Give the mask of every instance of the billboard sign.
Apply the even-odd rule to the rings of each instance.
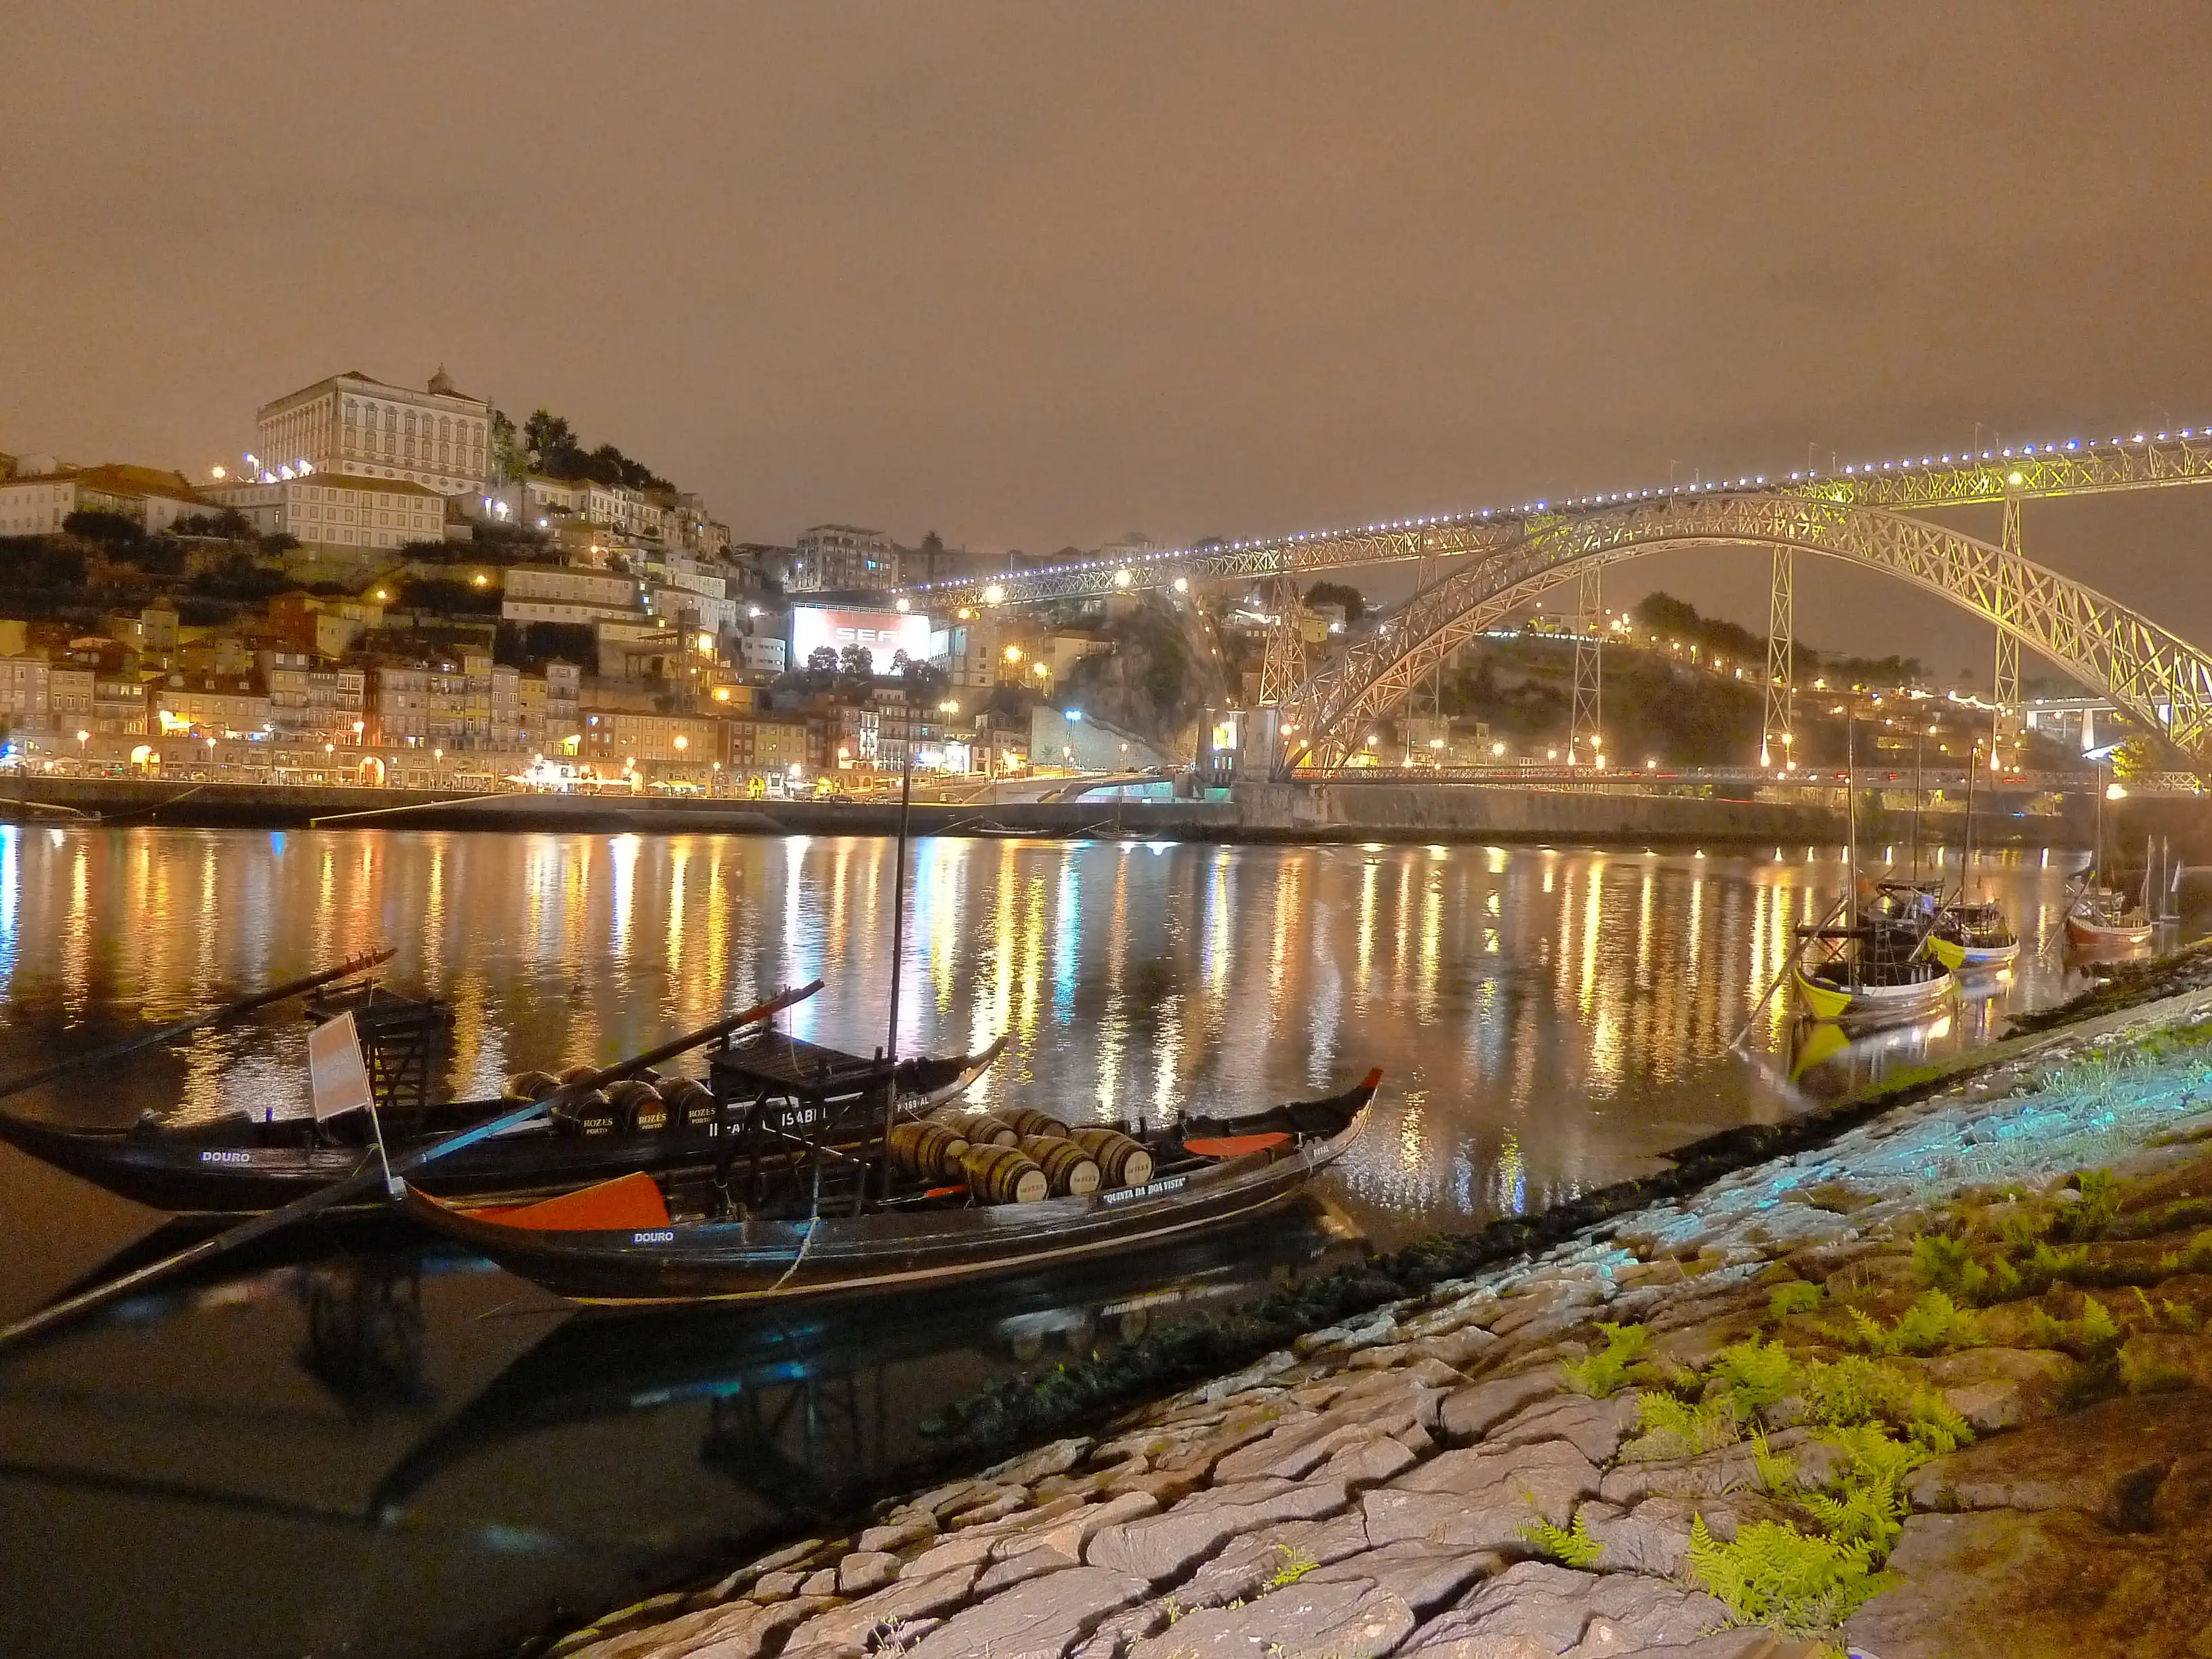
[[[791,665],[802,669],[813,652],[826,646],[842,656],[846,649],[855,645],[869,651],[877,672],[888,672],[894,653],[903,650],[913,661],[928,660],[932,633],[927,616],[913,612],[795,605],[791,611]]]

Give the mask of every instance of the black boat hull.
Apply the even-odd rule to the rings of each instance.
[[[1002,1278],[1158,1247],[1262,1215],[1296,1199],[1318,1172],[1349,1150],[1364,1131],[1370,1113],[1364,1099],[1340,1134],[1288,1152],[1253,1153],[1128,1188],[1078,1197],[922,1212],[821,1218],[811,1224],[748,1219],[606,1231],[540,1231],[467,1214],[410,1187],[405,1202],[419,1220],[515,1273],[580,1303],[635,1306],[688,1303],[769,1303],[871,1294]]]
[[[374,1146],[253,1145],[254,1127],[163,1133],[80,1129],[0,1113],[0,1141],[131,1201],[191,1218],[227,1218],[266,1212],[375,1165]],[[426,1190],[449,1200],[473,1202],[524,1202],[633,1174],[667,1175],[712,1170],[726,1143],[703,1127],[678,1122],[652,1133],[559,1135],[546,1128],[497,1138],[456,1152],[425,1167],[416,1177]],[[914,1105],[933,1105],[967,1089],[1003,1050],[1004,1038],[977,1054],[962,1057],[952,1083],[918,1097]],[[457,1130],[493,1115],[502,1102],[434,1108],[439,1123]],[[388,1143],[394,1158],[439,1137],[394,1135]],[[374,1194],[357,1207],[382,1207],[386,1200]],[[277,1126],[295,1138],[299,1124]]]

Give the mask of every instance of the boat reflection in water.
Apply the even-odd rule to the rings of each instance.
[[[1318,1265],[1352,1230],[1310,1199],[1257,1224],[1127,1260],[941,1293],[787,1309],[580,1314],[466,1256],[433,1244],[343,1255],[184,1285],[136,1302],[15,1358],[0,1381],[0,1550],[67,1552],[72,1573],[23,1577],[0,1610],[0,1652],[255,1656],[317,1651],[432,1655],[502,1650],[802,1529],[844,1521],[929,1451],[922,1423],[994,1380],[1128,1342],[1264,1294]],[[137,1589],[88,1616],[82,1585],[127,1575]]]
[[[1839,1096],[1881,1081],[1900,1066],[1917,1065],[1949,1050],[1961,1012],[1945,1012],[1929,1020],[1861,1032],[1829,1021],[1801,1021],[1792,1031],[1790,1075],[1793,1082],[1819,1096]]]

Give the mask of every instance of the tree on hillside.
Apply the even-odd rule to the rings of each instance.
[[[80,538],[112,546],[124,546],[143,540],[143,528],[135,520],[124,514],[94,509],[81,509],[69,514],[63,521],[64,532]]]
[[[1309,607],[1328,603],[1343,607],[1347,623],[1357,622],[1365,614],[1367,609],[1364,595],[1357,589],[1346,584],[1325,580],[1315,582],[1306,592],[1305,602]]]
[[[489,450],[490,480],[495,488],[516,481],[529,468],[530,448],[509,416],[496,409],[491,414]]]

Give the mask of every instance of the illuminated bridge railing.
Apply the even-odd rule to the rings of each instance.
[[[921,584],[900,591],[909,599],[932,605],[1036,602],[1244,579],[1312,574],[1385,563],[1483,556],[1502,550],[1531,531],[1633,502],[1747,495],[1789,495],[1904,511],[1998,501],[2127,491],[2212,482],[2212,427],[2151,432],[1847,465],[1842,471],[1753,476],[1406,520],[1194,548],[1156,550],[1131,558],[1080,559],[1025,572]]]

